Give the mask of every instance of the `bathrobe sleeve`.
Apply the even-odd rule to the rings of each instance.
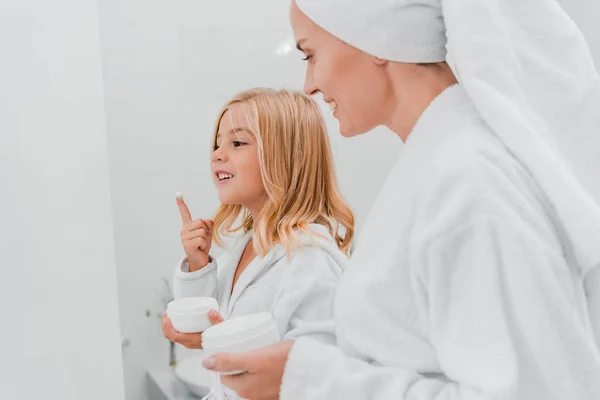
[[[316,247],[302,250],[296,254],[290,267],[290,272],[286,276],[286,284],[278,292],[272,311],[280,332],[285,332],[282,339],[293,339],[301,337],[308,337],[321,343],[335,344],[334,304],[336,291],[341,275],[341,266],[325,251]]]
[[[344,354],[341,349],[306,338],[296,340],[286,364],[280,395],[281,400],[311,399],[432,400],[551,399],[595,399],[599,393],[592,393],[596,379],[594,364],[598,362],[598,356],[590,353],[590,343],[583,343],[581,331],[584,327],[572,304],[565,282],[571,282],[564,260],[557,250],[547,244],[524,223],[482,217],[481,221],[473,221],[446,234],[428,240],[420,245],[413,262],[420,272],[421,292],[416,294],[425,298],[429,307],[430,340],[435,348],[444,377],[436,378],[398,367],[376,366]],[[387,323],[364,315],[364,323],[374,325]],[[530,377],[546,382],[544,387],[529,385]],[[394,289],[382,287],[392,302]]]
[[[189,272],[189,266],[187,258],[183,258],[178,264],[175,270],[173,281],[173,291],[175,299],[187,297],[211,297],[218,298],[217,260],[213,257],[211,262],[201,269],[194,272]]]

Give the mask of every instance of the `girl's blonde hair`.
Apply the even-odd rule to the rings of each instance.
[[[244,104],[249,111],[248,124],[257,141],[261,176],[268,197],[258,216],[252,216],[246,208],[240,205],[221,204],[214,218],[213,238],[216,244],[223,246],[222,236],[241,230],[245,232],[254,231],[254,243],[258,254],[262,257],[277,243],[283,244],[289,257],[296,244],[297,234],[293,231],[298,228],[310,235],[309,224],[314,223],[323,225],[327,228],[341,250],[348,256],[354,234],[354,215],[338,189],[329,139],[325,123],[319,107],[311,98],[297,91],[256,88],[240,93],[228,102],[220,112],[214,132],[213,145],[216,146],[217,134],[222,117],[233,105]],[[241,215],[241,224],[234,228],[233,224]],[[343,229],[343,236],[339,233],[340,225]]]

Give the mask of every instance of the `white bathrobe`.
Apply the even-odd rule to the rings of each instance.
[[[297,339],[288,358],[281,390],[281,400],[403,400],[489,400],[596,400],[600,398],[600,355],[595,345],[581,279],[553,217],[553,212],[533,179],[485,124],[462,87],[457,84],[439,95],[420,118],[374,205],[340,286],[336,304],[336,330],[339,347],[322,344],[308,338]]]
[[[214,297],[218,300],[220,314],[227,319],[259,312],[271,312],[273,316],[282,339],[293,339],[301,337],[309,337],[319,343],[336,344],[333,313],[336,291],[343,267],[349,261],[339,249],[326,228],[321,225],[311,224],[310,229],[317,234],[310,237],[304,233],[300,232],[301,247],[292,251],[292,257],[288,262],[283,245],[276,245],[264,258],[256,257],[246,268],[240,276],[232,292],[233,278],[244,249],[251,238],[251,233],[239,237],[227,252],[202,269],[191,273],[185,257],[177,267],[174,278],[174,290],[175,298],[198,296]],[[228,389],[227,394],[234,397],[235,393]]]

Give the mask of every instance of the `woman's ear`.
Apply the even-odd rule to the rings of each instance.
[[[379,66],[383,66],[387,64],[388,62],[388,60],[385,60],[377,57],[373,57],[375,64]]]

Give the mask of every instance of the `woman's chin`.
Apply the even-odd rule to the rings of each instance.
[[[344,126],[346,125],[340,123],[340,129],[339,127],[340,133],[344,138],[349,138],[363,134],[364,132],[360,130],[356,129],[352,126]]]
[[[341,135],[346,138],[349,138],[363,134],[370,130],[359,129],[355,124],[349,122],[344,116],[340,116],[340,118],[337,118],[339,123],[339,130]]]

